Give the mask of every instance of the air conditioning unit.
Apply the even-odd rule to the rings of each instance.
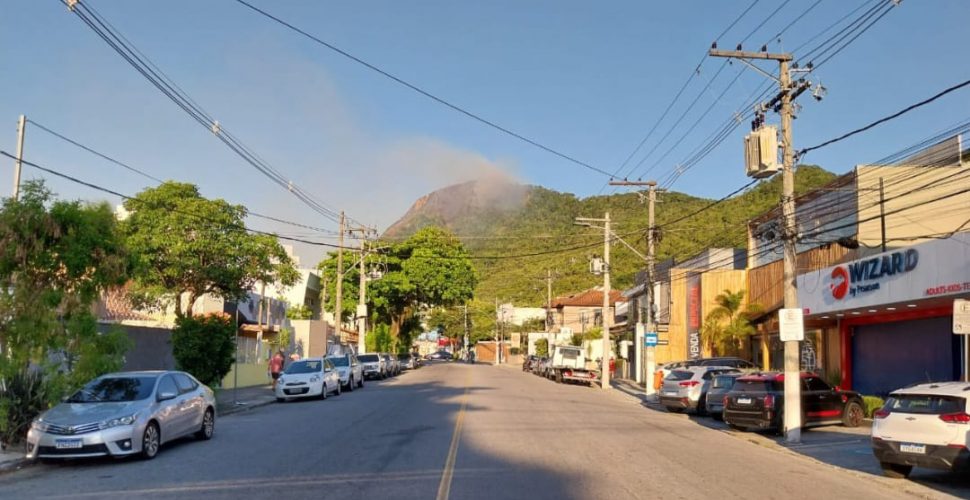
[[[747,176],[757,178],[764,178],[772,176],[779,171],[778,155],[777,130],[775,126],[763,126],[745,136],[745,163]]]
[[[595,275],[601,275],[606,271],[607,267],[605,263],[602,258],[595,257],[591,259],[589,264],[590,272]]]

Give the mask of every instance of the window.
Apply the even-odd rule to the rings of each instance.
[[[176,373],[173,374],[175,381],[180,393],[184,394],[190,392],[194,390],[198,387],[197,383],[184,373]]]
[[[334,369],[334,366],[330,359],[325,359],[324,362],[324,370],[326,371],[330,371]]]
[[[729,388],[733,386],[734,382],[737,377],[729,375],[719,375],[714,378],[712,385],[713,388]]]
[[[320,360],[301,360],[292,362],[286,369],[285,374],[298,374],[317,373],[321,371],[323,365]]]
[[[826,383],[820,379],[816,377],[810,377],[805,379],[804,380],[804,386],[807,391],[830,391],[831,387]]]
[[[676,371],[671,371],[669,375],[664,380],[676,381],[680,381],[692,379],[694,373],[690,371],[674,370]]]
[[[97,379],[89,383],[69,398],[66,402],[75,403],[115,402],[134,401],[148,398],[151,394],[157,377],[151,376],[144,377],[114,377]]]
[[[177,394],[179,393],[178,389],[171,375],[166,375],[161,378],[158,386],[157,393],[160,394],[164,393]]]
[[[930,414],[937,415],[960,412],[964,411],[965,405],[965,399],[953,396],[921,395],[915,394],[897,394],[890,397],[885,406],[888,409],[893,412],[917,414]]]

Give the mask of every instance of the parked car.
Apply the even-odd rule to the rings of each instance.
[[[707,366],[697,366],[673,370],[663,381],[660,396],[660,402],[671,412],[685,412],[704,413],[706,409],[707,394],[713,377],[725,373],[735,373],[740,374],[739,370],[729,367]]]
[[[965,382],[946,382],[916,385],[895,391],[890,394],[884,406],[873,414],[872,449],[886,476],[897,478],[908,477],[914,466],[948,470],[966,470],[970,464],[970,453],[967,448],[970,443],[970,408],[967,397],[970,386]]]
[[[361,354],[357,356],[361,364],[365,378],[384,379],[388,376],[386,364],[382,356],[375,354]]]
[[[343,354],[332,354],[327,356],[327,358],[337,370],[342,388],[343,390],[352,391],[358,387],[363,387],[364,381],[363,368],[356,355],[350,352]]]
[[[212,390],[187,373],[176,371],[138,371],[106,374],[91,381],[61,403],[44,412],[33,421],[27,435],[27,458],[73,458],[103,456],[121,456],[139,454],[148,459],[154,458],[163,444],[191,434],[205,441],[213,436],[216,414],[216,401]]]
[[[427,357],[428,360],[433,361],[449,361],[453,359],[452,353],[445,351],[439,351],[429,354]]]
[[[709,358],[699,358],[691,360],[674,361],[658,366],[654,378],[654,388],[660,392],[664,379],[669,375],[672,370],[692,367],[695,366],[724,366],[736,368],[745,371],[754,371],[759,369],[754,363],[737,357],[713,357]]]
[[[403,370],[411,370],[416,368],[416,360],[410,353],[398,355],[398,361],[400,365]]]
[[[341,386],[339,373],[329,358],[306,358],[299,360],[292,361],[277,381],[275,393],[277,402],[288,401],[292,399],[315,397],[326,399],[330,393],[341,395]]]
[[[533,364],[538,361],[538,357],[534,355],[528,355],[523,359],[522,370],[525,371],[531,371]]]
[[[551,367],[552,359],[549,357],[544,357],[540,359],[535,372],[536,374],[545,378],[549,378]]]
[[[418,353],[414,352],[413,351],[410,355],[414,361],[414,367],[416,368],[420,368],[423,364],[423,359]]]
[[[725,372],[713,376],[710,382],[710,388],[708,389],[705,408],[707,413],[716,420],[722,420],[723,405],[724,397],[731,389],[735,381],[743,373],[737,372]]]
[[[773,429],[781,433],[783,428],[784,392],[784,373],[766,372],[737,378],[732,388],[724,398],[723,420],[732,427],[742,429]],[[801,385],[802,427],[835,424],[841,424],[851,428],[860,425],[864,418],[863,401],[861,395],[853,391],[845,391],[832,387],[815,374],[802,372],[800,377]]]
[[[380,353],[381,358],[384,360],[388,376],[396,376],[400,373],[401,369],[396,357],[388,353]]]

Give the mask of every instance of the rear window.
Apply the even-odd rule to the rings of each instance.
[[[783,390],[783,382],[764,380],[744,380],[738,379],[733,383],[732,391],[736,392],[751,393],[759,393],[774,392]]]
[[[665,379],[665,380],[678,381],[689,380],[694,376],[694,372],[689,371],[676,370],[669,373]]]
[[[960,412],[964,411],[966,402],[964,398],[952,396],[908,394],[897,394],[890,397],[885,406],[888,409],[892,412],[919,414],[931,414],[936,415]]]
[[[737,377],[735,376],[720,375],[713,378],[712,387],[720,389],[725,388],[729,388],[733,386],[735,381]]]

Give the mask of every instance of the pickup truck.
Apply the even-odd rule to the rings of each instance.
[[[554,347],[554,349],[548,376],[552,379],[559,383],[566,381],[578,382],[586,384],[595,385],[599,378],[599,373],[594,370],[588,370],[586,367],[586,357],[583,348],[575,346],[560,345]]]

